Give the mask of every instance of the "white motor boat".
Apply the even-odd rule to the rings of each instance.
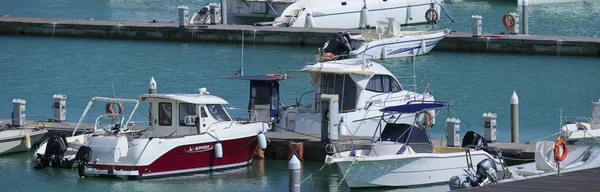
[[[0,154],[4,154],[28,151],[32,146],[34,144],[41,140],[48,131],[42,128],[32,128],[18,127],[14,127],[10,125],[0,125]]]
[[[477,171],[469,172],[469,174],[457,176],[452,178],[449,184],[452,190],[481,186],[490,185],[497,183],[503,183],[557,174],[560,167],[560,173],[565,173],[575,171],[600,167],[600,147],[580,146],[572,146],[568,151],[565,159],[560,162],[560,166],[556,163],[554,151],[555,151],[555,142],[549,141],[540,141],[536,143],[535,162],[528,163],[519,165],[509,166],[508,169],[511,172],[510,177],[503,179],[495,179],[494,176],[496,174],[494,170],[484,169],[480,170],[479,165]],[[561,155],[565,150],[560,150]]]
[[[600,100],[596,102],[592,102],[592,110],[591,117],[564,117],[566,122],[561,128],[561,137],[569,143],[573,144],[577,143],[595,141],[600,141]],[[575,121],[569,121],[568,118],[575,118]]]
[[[87,143],[93,135],[111,134],[116,130],[120,130],[121,134],[137,132],[129,129],[135,125],[130,121],[139,105],[139,100],[102,97],[92,97],[75,127],[71,136],[67,137],[60,135],[54,135],[42,142],[36,150],[34,156],[33,167],[37,169],[42,169],[46,167],[65,167],[70,168],[77,165],[78,162],[75,162],[79,148]],[[77,131],[81,129],[83,121],[92,107],[95,108],[94,103],[106,104],[105,109],[106,114],[102,114],[95,118],[95,122],[91,131],[82,134],[76,135]],[[123,114],[123,104],[134,104],[133,110],[126,120]],[[119,127],[112,127],[115,125],[119,125]],[[114,110],[118,107],[118,111]]]
[[[379,59],[396,58],[423,55],[428,53],[434,48],[436,44],[444,38],[446,33],[444,30],[426,31],[400,31],[400,24],[392,19],[390,19],[386,22],[379,22],[376,32],[367,32],[357,35],[351,35],[346,32],[337,33],[333,38],[326,42],[323,48],[324,54],[329,53],[336,55],[349,55],[349,57],[359,57],[364,56],[373,59]]]
[[[199,24],[220,24],[221,22],[221,9],[220,3],[207,3],[205,6],[194,12],[193,12],[189,18],[188,24],[192,25]]]
[[[377,21],[389,18],[394,18],[403,25],[411,25],[429,23],[425,15],[435,23],[439,20],[439,15],[440,6],[436,0],[405,0],[399,1],[377,0],[372,1],[356,0],[336,0],[332,1],[312,0],[299,0],[286,8],[273,22],[273,26],[294,27],[333,28],[345,29],[356,28],[369,28],[374,27]]]
[[[325,162],[329,164],[337,164],[341,175],[350,188],[371,187],[417,187],[447,184],[450,178],[458,174],[464,173],[464,169],[468,168],[465,150],[469,152],[472,160],[477,162],[492,158],[494,164],[503,165],[503,161],[498,160],[484,150],[466,148],[433,146],[426,130],[415,125],[418,120],[411,124],[396,123],[396,119],[387,120],[383,114],[391,114],[402,116],[406,113],[414,113],[419,111],[437,109],[447,107],[446,103],[432,102],[424,102],[382,108],[381,121],[387,121],[385,128],[378,126],[376,130],[381,136],[375,137],[365,146],[359,147],[355,146],[350,150],[337,152],[335,147],[326,158]],[[463,145],[470,144],[478,144],[483,147],[484,139],[479,135],[471,135],[467,134],[463,140]]]
[[[92,157],[88,161],[81,164],[78,168],[80,175],[97,176],[112,176],[124,179],[131,178],[139,178],[158,177],[171,175],[238,167],[249,164],[252,160],[259,146],[262,150],[266,148],[266,140],[264,132],[270,129],[268,124],[263,122],[243,121],[233,121],[222,105],[229,103],[221,98],[209,94],[203,87],[198,94],[145,94],[140,96],[139,100],[149,103],[151,111],[151,126],[143,131],[139,137],[131,138],[118,132],[110,135],[93,135],[86,145],[78,150]]]
[[[372,136],[376,127],[380,123],[379,118],[381,114],[379,110],[387,106],[401,105],[413,102],[428,101],[435,101],[433,96],[430,92],[428,85],[422,94],[413,91],[409,91],[402,87],[394,75],[383,66],[371,60],[356,58],[349,59],[320,62],[312,65],[308,65],[299,70],[291,70],[291,72],[305,72],[309,74],[309,79],[315,90],[303,94],[294,106],[285,107],[279,114],[279,120],[276,127],[276,131],[290,131],[308,134],[321,134],[321,126],[323,121],[331,121],[337,127],[335,131],[338,135],[359,136]],[[415,114],[407,113],[398,119],[398,123],[410,124],[414,122]],[[419,118],[431,120],[424,122],[435,124],[434,111],[426,110]],[[328,109],[330,105],[324,104],[326,98],[322,95],[333,95],[338,95],[329,101],[338,105],[337,110]],[[304,106],[300,104],[304,95],[313,92],[312,104]],[[328,114],[322,117],[322,112]]]

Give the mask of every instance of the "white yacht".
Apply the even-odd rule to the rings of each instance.
[[[299,0],[286,8],[273,22],[273,26],[294,27],[333,28],[346,29],[363,27],[368,28],[375,27],[376,22],[388,18],[394,18],[403,25],[416,25],[414,24],[436,23],[439,19],[439,15],[440,6],[437,0],[401,0],[397,1],[379,0],[370,1],[358,0],[335,0],[331,1],[313,0]]]
[[[291,131],[308,134],[321,134],[321,125],[323,120],[333,117],[331,120],[338,130],[336,130],[339,135],[372,136],[376,127],[380,123],[379,119],[381,115],[380,109],[388,106],[403,105],[413,102],[434,101],[433,95],[429,92],[429,86],[421,93],[406,90],[398,81],[396,77],[382,65],[376,62],[361,58],[326,61],[306,66],[299,70],[293,70],[289,72],[303,72],[308,73],[310,82],[315,90],[303,94],[296,105],[285,107],[279,114],[279,120],[276,127],[276,131]],[[335,114],[329,114],[329,105],[323,104],[322,95],[338,95],[333,100],[337,104],[339,113]],[[416,114],[407,113],[398,119],[398,123],[413,124]],[[435,124],[434,110],[426,110],[427,114],[422,116],[422,119],[429,118],[428,123]],[[301,105],[302,99],[307,93],[312,93],[312,101],[307,105]],[[328,113],[323,118],[321,113]]]
[[[592,102],[592,108],[591,117],[564,117],[565,123],[561,128],[561,137],[568,142],[573,144],[575,143],[591,141],[596,141],[600,140],[600,100],[596,102]],[[569,118],[574,118],[574,120],[569,120]]]

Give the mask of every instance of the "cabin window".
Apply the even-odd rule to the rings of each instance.
[[[402,90],[401,86],[398,83],[394,78],[388,75],[374,75],[367,84],[366,89],[367,90],[375,92],[383,93],[398,92]]]
[[[171,126],[172,124],[172,104],[167,102],[160,102],[159,105],[159,125],[162,126]]]
[[[195,104],[187,103],[180,103],[179,106],[179,125],[182,126],[194,126],[194,124],[193,122],[197,116],[196,110],[196,106]],[[188,121],[188,123],[187,124],[185,120],[186,118],[187,117],[191,118],[192,121]]]
[[[341,5],[344,6],[348,4],[346,2],[342,2]]]
[[[340,99],[339,105],[339,109],[343,111],[348,110],[356,109],[357,89],[356,84],[349,75],[345,74],[344,75],[340,74],[324,74],[322,77],[321,94],[337,94]]]
[[[208,117],[208,116],[204,108],[205,107],[202,107],[200,108],[201,112],[201,117],[204,118]]]
[[[222,105],[218,104],[207,104],[207,107],[210,114],[218,121],[229,121],[231,120],[229,116],[226,112]]]

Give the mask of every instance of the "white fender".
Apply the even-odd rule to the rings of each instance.
[[[387,59],[387,54],[386,47],[384,46],[382,47],[381,56],[380,55],[381,59]]]
[[[307,13],[305,20],[305,26],[303,27],[308,28],[312,28],[314,27],[314,23],[313,16],[309,13]]]
[[[24,139],[25,145],[28,150],[31,149],[32,145],[31,144],[31,140],[30,135],[28,132],[26,135],[25,133]]]
[[[368,10],[365,5],[361,10],[359,25],[359,28],[367,28],[371,25],[368,24]]]
[[[223,151],[222,144],[218,141],[217,141],[214,146],[215,156],[217,159],[221,159],[223,156]]]
[[[425,54],[426,52],[425,48],[426,50],[426,44],[424,40],[422,40],[421,43],[421,49],[420,49],[422,54]]]
[[[258,140],[259,146],[261,150],[265,150],[267,148],[267,144],[266,137],[262,131],[260,131],[257,136],[258,138]]]

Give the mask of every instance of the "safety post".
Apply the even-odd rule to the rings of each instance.
[[[290,158],[288,166],[289,170],[289,191],[292,192],[300,192],[301,190],[301,163],[297,156],[295,154]]]
[[[519,143],[519,113],[518,109],[519,101],[516,92],[513,92],[513,93],[510,99],[510,106],[511,120],[511,142],[514,143]]]
[[[188,13],[188,9],[190,9],[186,6],[181,5],[177,7],[178,9],[179,27],[186,27],[187,25],[188,18],[187,17]]]
[[[522,34],[526,34],[525,35],[529,34],[528,31],[528,0],[522,0]]]
[[[490,143],[496,142],[497,134],[497,120],[496,122],[497,117],[496,113],[494,113],[488,112],[490,113],[485,113],[483,114],[484,122],[484,136],[487,142],[488,141]]]

